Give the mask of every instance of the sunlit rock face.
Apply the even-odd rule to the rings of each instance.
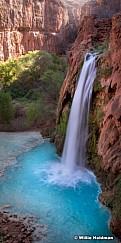
[[[45,1],[47,0],[38,1],[40,0],[21,0],[17,1],[13,0],[2,0],[0,3],[0,7],[1,11],[0,16],[0,60],[5,60],[11,57],[16,57],[20,55],[34,50],[43,49],[52,52],[59,53],[63,52],[63,37],[62,33],[64,28],[68,25],[69,20],[68,13],[66,9],[62,3],[55,0]]]
[[[102,0],[40,0],[18,0],[20,1],[12,0],[1,0],[0,3],[0,60],[6,60],[12,57],[17,57],[20,55],[25,54],[29,51],[37,50],[41,49],[53,53],[61,54],[65,54],[70,48],[75,39],[81,22],[85,16],[93,16],[101,18],[106,18],[111,16],[117,12],[121,9],[121,1],[119,0],[114,1]]]
[[[0,60],[6,60],[12,57],[16,57],[22,54],[24,54],[30,51],[41,49],[60,54],[63,53],[69,43],[75,39],[75,34],[77,30],[73,29],[73,34],[70,39],[70,33],[72,33],[71,27],[69,22],[69,18],[68,11],[61,1],[53,0],[48,1],[46,0],[38,1],[40,0],[21,0],[17,1],[13,0],[0,0],[0,7],[1,10],[0,15]]]

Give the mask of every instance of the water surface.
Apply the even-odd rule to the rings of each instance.
[[[55,183],[57,180],[49,180],[48,175],[51,176],[52,172],[48,173],[49,167],[53,165],[54,168],[60,166],[60,160],[57,156],[55,146],[47,141],[27,152],[20,155],[17,159],[17,165],[7,168],[4,175],[0,179],[0,206],[4,204],[8,204],[12,206],[11,208],[12,212],[24,213],[28,213],[39,217],[39,222],[43,223],[47,226],[48,236],[42,241],[45,243],[75,243],[74,235],[99,235],[112,236],[108,226],[110,218],[109,212],[98,200],[98,195],[100,191],[100,188],[95,179],[92,173],[85,172],[84,177],[84,182],[82,176],[77,186],[66,185],[66,183]],[[86,243],[91,241],[85,240],[81,240],[81,242]],[[90,242],[102,242],[99,240],[93,240]],[[117,239],[110,241],[113,242],[117,242]],[[103,242],[110,242],[107,240],[103,240]]]

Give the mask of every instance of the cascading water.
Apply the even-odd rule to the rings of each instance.
[[[86,144],[88,137],[88,120],[89,116],[90,102],[92,94],[93,83],[96,76],[96,59],[95,61],[96,54],[89,53],[85,57],[84,64],[79,79],[76,91],[73,100],[71,109],[70,114],[67,130],[65,142],[62,156],[61,163],[52,163],[47,169],[47,166],[40,172],[42,176],[45,175],[44,178],[45,182],[50,183],[56,184],[64,186],[70,186],[74,187],[81,181],[90,183],[94,177],[93,173],[85,168],[86,152]]]
[[[86,155],[86,145],[88,137],[88,123],[90,104],[90,99],[91,101],[93,83],[96,76],[96,64],[95,57],[94,55],[90,53],[85,56],[84,64],[80,75],[78,83],[73,100],[68,123],[66,136],[62,157],[62,162],[71,173],[74,172],[75,169],[77,165],[84,167],[85,163]]]

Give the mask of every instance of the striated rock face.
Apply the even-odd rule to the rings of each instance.
[[[96,49],[100,44],[102,52],[98,65],[97,77],[95,81],[92,103],[92,110],[90,116],[90,134],[88,148],[89,163],[95,172],[102,186],[103,192],[100,197],[100,200],[107,206],[111,208],[112,212],[112,217],[110,225],[112,232],[121,239],[121,161],[121,57],[121,14],[119,13],[112,18],[112,20],[108,19],[98,19],[91,17],[85,17],[81,24],[79,34],[70,52],[69,65],[70,63],[69,70],[65,79],[61,90],[58,108],[55,142],[58,152],[61,153],[64,141],[65,133],[66,129],[64,129],[67,125],[68,116],[77,81],[78,74],[83,64],[83,57],[86,51]]]
[[[65,0],[27,0],[21,0],[17,1],[13,0],[1,0],[0,3],[0,60],[6,60],[12,57],[17,57],[22,54],[25,54],[29,51],[39,50],[40,49],[59,54],[64,54],[70,47],[74,41],[76,37],[78,28],[79,28],[81,20],[86,16],[94,16],[98,18],[106,18],[113,15],[113,14],[121,9],[121,4],[120,0],[112,1],[105,0]]]
[[[0,3],[0,60],[6,60],[12,57],[16,57],[29,51],[38,50],[40,49],[59,54],[64,54],[66,49],[68,49],[70,44],[74,42],[77,32],[78,27],[80,22],[80,6],[78,3],[64,4],[66,3],[61,1],[55,0],[35,0],[21,0],[17,1],[13,0],[1,0]]]
[[[113,16],[112,23],[112,30],[110,40],[110,44],[109,48],[110,58],[110,64],[112,67],[112,73],[108,79],[102,79],[102,83],[105,89],[106,96],[109,100],[106,105],[103,106],[104,112],[104,118],[102,124],[100,136],[98,144],[98,153],[101,157],[102,165],[103,169],[108,175],[108,183],[110,187],[114,194],[113,198],[113,204],[110,197],[106,200],[106,204],[111,207],[112,207],[113,211],[113,216],[111,222],[111,230],[121,239],[121,227],[120,229],[121,221],[121,175],[121,118],[121,57],[121,14]],[[109,188],[106,189],[109,190]]]
[[[68,16],[67,11],[63,4],[55,0],[49,0],[51,1],[44,0],[40,1],[28,0],[21,0],[17,1],[13,0],[1,0],[0,5],[1,12],[0,15],[0,60],[5,60],[11,57],[16,57],[29,51],[40,49],[56,52],[62,52],[63,46],[62,41],[58,35],[60,35],[60,31],[68,24]]]

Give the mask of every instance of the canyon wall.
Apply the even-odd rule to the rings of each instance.
[[[21,0],[17,1],[13,0],[1,0],[0,5],[0,60],[6,60],[12,57],[16,57],[29,51],[38,50],[40,49],[55,53],[60,54],[64,53],[69,44],[73,42],[77,33],[77,29],[78,21],[76,21],[77,17],[80,13],[78,9],[73,12],[72,16],[70,16],[66,7],[61,1],[53,0],[47,1],[49,0],[41,0],[43,1],[35,0]]]
[[[86,1],[84,6],[83,7],[81,12],[82,16],[82,19],[86,14],[86,16],[88,15],[89,16],[93,16],[97,18],[111,18],[114,14],[118,13],[121,9],[121,1],[119,0],[113,1],[115,0],[93,0],[91,1]]]
[[[1,8],[0,17],[0,60],[7,60],[8,58],[15,57],[33,50],[44,49],[50,51],[56,52],[60,52],[63,47],[61,43],[58,42],[61,41],[58,36],[59,32],[68,24],[68,18],[67,11],[61,2],[59,3],[55,0],[48,1],[44,0],[40,1],[28,0],[22,0],[18,1],[12,0],[5,0],[7,1],[2,0],[0,4],[0,10]],[[61,45],[57,47],[57,43]]]
[[[121,226],[120,228],[121,222],[121,57],[121,13],[114,16],[112,20],[112,29],[110,37],[110,42],[108,52],[103,56],[101,62],[102,70],[106,70],[108,76],[103,76],[101,79],[101,84],[104,89],[104,94],[105,94],[104,98],[103,113],[104,113],[101,125],[99,141],[98,142],[98,154],[101,159],[101,165],[104,172],[107,177],[105,183],[106,188],[102,194],[101,199],[103,199],[105,204],[111,208],[113,216],[111,222],[111,228],[112,232],[116,234],[121,239]]]
[[[57,0],[18,0],[20,1],[12,0],[1,0],[0,3],[0,62],[12,57],[17,57],[20,55],[25,54],[29,51],[40,50],[45,50],[52,53],[60,54],[67,54],[75,39],[76,38],[78,29],[82,20],[86,16],[94,16],[97,18],[107,18],[111,16],[121,8],[121,0],[111,1],[105,0],[64,0],[61,1]]]
[[[112,20],[110,19],[98,19],[90,16],[83,18],[77,38],[71,50],[69,60],[69,70],[62,86],[60,96],[57,114],[57,118],[56,131],[54,135],[54,141],[57,147],[58,154],[61,154],[65,136],[69,113],[78,78],[79,73],[82,67],[84,55],[89,50],[100,50],[100,57],[98,61],[97,77],[94,84],[92,102],[92,106],[90,114],[90,120],[89,124],[90,130],[87,155],[88,157],[88,164],[95,172],[100,183],[101,183],[103,192],[100,196],[100,200],[112,210],[112,218],[110,224],[111,229],[114,234],[120,238],[121,238],[121,195],[121,175],[120,177],[121,169],[121,128],[121,58],[120,60],[121,52],[121,13],[113,16]]]

